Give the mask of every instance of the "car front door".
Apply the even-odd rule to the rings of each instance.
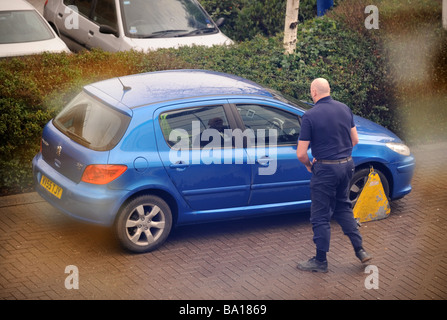
[[[245,128],[246,137],[249,131],[254,138],[253,142],[247,145],[247,153],[251,158],[255,157],[252,166],[252,179],[251,192],[249,205],[253,206],[257,205],[276,204],[289,205],[295,207],[302,205],[304,208],[310,204],[310,193],[309,188],[311,175],[296,157],[296,150],[300,129],[300,120],[297,114],[283,106],[263,101],[258,101],[239,99],[230,101],[236,108]]]
[[[236,208],[246,206],[250,195],[251,171],[244,148],[235,148],[231,134],[231,130],[234,126],[234,119],[226,100],[218,101],[182,104],[177,106],[158,109],[154,114],[156,137],[160,156],[167,172],[177,189],[193,210],[210,210]]]
[[[88,49],[95,48],[99,48],[111,52],[115,52],[120,50],[122,46],[122,36],[121,38],[118,23],[118,15],[117,0],[96,0],[96,3],[90,17],[90,19],[87,30],[88,40],[86,46]],[[100,32],[100,27],[106,28],[107,32]]]
[[[57,22],[58,27],[62,36],[75,46],[73,50],[77,51],[84,49],[100,48],[106,51],[118,51],[121,47],[121,38],[119,36],[117,5],[115,0],[64,0],[63,5],[58,7]],[[108,27],[108,33],[103,33],[99,32],[100,26],[104,26]],[[116,35],[112,34],[112,30],[116,30]]]

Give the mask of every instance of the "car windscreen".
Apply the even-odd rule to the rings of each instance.
[[[44,21],[35,10],[26,10],[24,11],[0,11],[0,44],[5,44],[38,41],[53,39],[54,35]]]
[[[120,0],[124,29],[127,36],[133,38],[152,38],[177,37],[203,34],[206,33],[216,33],[218,30],[204,10],[194,0]]]
[[[121,139],[130,121],[130,117],[102,103],[84,92],[80,92],[55,118],[52,123],[64,134],[76,142],[88,148],[98,151],[104,151],[112,149]]]

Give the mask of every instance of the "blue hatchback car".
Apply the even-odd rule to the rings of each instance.
[[[311,175],[297,159],[296,153],[301,117],[310,105],[284,96],[274,91],[242,78],[222,73],[200,70],[175,70],[140,74],[111,79],[88,85],[53,119],[43,129],[40,151],[33,160],[33,169],[37,192],[50,203],[68,215],[87,222],[113,227],[122,245],[133,252],[146,252],[158,248],[167,238],[173,226],[208,221],[289,212],[308,211],[311,203],[309,186]],[[352,181],[350,199],[355,202],[361,191],[372,166],[380,175],[386,194],[390,200],[401,198],[410,192],[415,160],[407,146],[392,132],[370,121],[356,116],[355,120],[360,141],[353,151],[356,172]]]

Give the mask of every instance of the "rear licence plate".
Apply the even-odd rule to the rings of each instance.
[[[63,189],[57,185],[53,182],[43,175],[40,182],[40,185],[44,187],[45,189],[58,198],[61,199],[61,194],[62,196]]]

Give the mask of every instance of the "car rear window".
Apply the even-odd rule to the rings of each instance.
[[[84,92],[82,92],[72,100],[55,118],[53,122],[58,129],[74,141],[88,148],[98,151],[106,151],[112,149],[121,139],[130,121],[130,117],[102,103]]]

